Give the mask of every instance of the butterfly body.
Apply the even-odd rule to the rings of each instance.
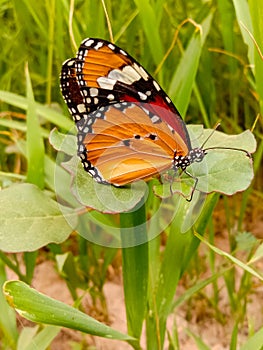
[[[63,65],[61,73],[61,88],[63,96],[78,129],[78,152],[85,170],[99,182],[122,186],[140,179],[147,180],[169,169],[184,170],[192,163],[201,161],[206,153],[200,148],[192,149],[189,136],[185,125],[175,106],[159,85],[142,66],[122,49],[111,43],[101,39],[85,39],[82,43],[75,58],[67,60]]]

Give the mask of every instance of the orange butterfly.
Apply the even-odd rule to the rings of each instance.
[[[63,63],[61,74],[61,88],[64,99],[78,128],[78,152],[85,170],[98,182],[122,186],[140,179],[148,180],[166,170],[172,169],[185,171],[192,162],[201,162],[207,152],[201,148],[192,148],[186,127],[178,111],[164,91],[145,69],[125,51],[110,42],[100,39],[89,38],[82,42],[75,58],[70,59]]]

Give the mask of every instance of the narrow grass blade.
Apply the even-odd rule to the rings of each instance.
[[[145,205],[143,204],[140,208],[132,212],[120,214],[121,234],[122,243],[123,273],[123,278],[126,310],[126,314],[129,334],[137,338],[140,338],[143,321],[145,316],[147,296],[148,274],[148,248],[146,228]],[[147,243],[140,244],[144,236],[143,241]]]
[[[3,285],[6,280],[5,266],[4,263],[0,257],[0,311],[1,309],[0,316],[1,341],[1,345],[4,346],[5,344],[9,344],[12,349],[15,349],[17,338],[18,340],[18,332],[16,324],[16,316],[14,310],[12,310],[6,301],[4,297],[2,289]]]
[[[191,231],[184,233],[181,232],[181,228],[184,227],[184,221],[189,219],[187,215],[188,207],[183,199],[171,225],[168,239],[166,245],[158,281],[155,292],[151,294],[149,302],[149,312],[147,318],[147,345],[149,349],[155,349],[158,343],[158,349],[162,349],[166,327],[167,318],[174,306],[174,296],[179,281],[182,275],[199,245],[198,241]],[[203,209],[202,213],[206,214],[201,215],[197,222],[198,231],[203,234],[210,217],[214,204],[213,196],[211,196]]]
[[[160,63],[163,57],[164,50],[161,38],[159,31],[158,25],[156,25],[158,22],[156,15],[158,14],[154,10],[152,6],[148,0],[134,0],[137,7],[139,11],[139,14],[144,32],[151,51],[152,58],[157,66]]]
[[[40,116],[56,125],[68,130],[69,129],[71,129],[73,125],[73,121],[67,117],[63,116],[62,114],[51,108],[36,102],[35,103],[36,113]],[[28,99],[23,96],[21,96],[11,92],[0,90],[0,100],[9,104],[16,107],[26,110],[28,109]]]
[[[18,343],[17,350],[44,350],[48,349],[53,340],[58,334],[60,331],[60,327],[54,326],[47,326],[43,327],[40,332],[36,333],[39,327],[38,326],[36,327],[31,327],[23,328],[23,329],[20,335]]]
[[[193,338],[196,344],[198,350],[210,350],[210,347],[207,346],[200,337],[195,334],[188,329],[186,329],[186,333]]]
[[[243,39],[248,48],[248,58],[251,66],[254,66],[254,45],[249,34],[253,32],[252,22],[250,13],[249,9],[249,5],[247,0],[233,0],[233,4],[235,8],[237,20],[243,37]]]
[[[46,296],[29,287],[27,284],[19,281],[9,281],[5,283],[3,288],[5,296],[10,305],[22,316],[30,321],[70,328],[86,333],[111,339],[116,339],[130,341],[136,340],[135,339],[125,334],[119,332],[99,322],[91,317],[76,309],[59,301]]]
[[[167,241],[162,263],[157,284],[155,287],[154,292],[149,293],[149,310],[147,316],[146,328],[147,336],[147,349],[162,349],[166,327],[167,318],[170,311],[176,288],[181,275],[181,268],[186,246],[188,245],[191,238],[188,234],[181,234],[180,229],[183,218],[184,207],[182,204],[176,214],[176,218],[172,223],[170,229],[170,233]]]
[[[45,188],[44,187],[44,156],[45,152],[44,145],[41,133],[41,130],[38,118],[36,112],[36,108],[32,88],[28,69],[26,66],[26,73],[27,95],[28,102],[27,117],[27,159],[28,163],[27,176],[27,181],[36,185],[41,189]]]
[[[204,280],[199,282],[192,287],[186,290],[180,297],[176,299],[172,305],[171,310],[171,312],[176,308],[180,306],[180,305],[184,303],[188,300],[195,294],[197,293],[208,285],[211,284],[224,274],[227,270],[225,269],[221,271],[212,275],[212,276]]]
[[[232,262],[237,265],[244,270],[248,272],[252,275],[256,277],[260,280],[263,281],[263,276],[261,275],[255,270],[250,267],[246,264],[241,261],[230,254],[226,252],[225,252],[218,248],[212,245],[205,240],[204,239],[203,237],[196,232],[195,231],[195,235],[205,244],[216,253],[220,255],[225,257]]]
[[[182,56],[178,65],[176,71],[171,80],[171,83],[168,92],[169,95],[174,102],[183,117],[185,116],[194,84],[195,79],[202,50],[203,45],[208,34],[210,29],[211,23],[213,16],[213,12],[211,12],[203,21],[200,25],[201,29],[194,32],[189,42],[185,51]]]
[[[230,350],[236,350],[237,348],[238,332],[239,328],[238,330],[238,321],[236,321],[233,327],[231,338],[230,346]]]
[[[263,2],[260,0],[248,0],[249,7],[252,20],[253,30],[253,34],[255,42],[254,44],[255,56],[255,75],[257,90],[258,96],[259,94],[259,99],[261,115],[263,114],[263,83],[262,85],[263,77],[263,34],[262,30],[263,26]]]

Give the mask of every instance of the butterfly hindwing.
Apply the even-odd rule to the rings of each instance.
[[[90,117],[93,118],[93,114],[100,112],[103,116],[102,118],[96,118],[91,128],[87,128],[87,133],[82,134],[79,139],[79,152],[85,169],[89,172],[91,165],[96,168],[100,177],[97,181],[110,183],[120,187],[136,179],[147,179],[153,176],[159,175],[162,171],[170,169],[173,163],[173,157],[175,150],[178,150],[178,154],[183,155],[187,154],[187,149],[179,134],[176,138],[165,122],[153,123],[150,115],[146,112],[141,103],[125,102],[111,105],[106,108],[102,107],[103,112],[99,109],[95,112],[91,113]]]

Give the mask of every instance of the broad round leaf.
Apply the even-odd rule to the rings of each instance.
[[[97,183],[83,168],[78,158],[74,156],[69,162],[62,164],[72,175],[72,192],[81,205],[94,209],[104,213],[116,213],[128,211],[136,206],[141,200],[147,190],[147,185],[142,181],[136,182],[129,187],[123,188],[107,185]]]
[[[11,252],[33,251],[52,242],[56,243],[60,243],[67,239],[72,230],[65,218],[66,215],[72,224],[74,221],[77,226],[77,219],[76,214],[64,207],[62,215],[57,203],[53,200],[37,187],[31,184],[17,184],[0,191],[0,205],[1,209],[0,226],[0,250]]]

